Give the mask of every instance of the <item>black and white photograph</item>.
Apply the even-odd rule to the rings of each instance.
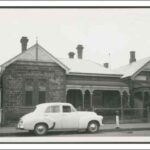
[[[122,8],[116,7],[95,7],[79,7],[75,7],[71,8],[67,7],[57,8],[58,7],[40,8],[1,8],[0,9],[0,143],[79,143],[136,142],[150,142],[150,8],[139,7],[126,7]]]

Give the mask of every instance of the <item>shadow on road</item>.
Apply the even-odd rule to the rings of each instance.
[[[55,131],[51,131],[49,132],[45,135],[43,136],[56,136],[67,135],[78,134],[76,135],[83,134],[89,134],[91,133],[84,132],[70,131],[65,132],[63,131],[64,132],[60,131],[54,132]],[[13,137],[22,137],[20,136],[27,137],[31,137],[35,136],[35,137],[37,136],[33,133],[27,132],[18,132],[16,133],[0,133],[0,137],[8,137],[6,136]]]
[[[88,135],[92,134],[84,131],[80,132],[82,131],[78,132],[80,131],[50,131],[45,135],[43,136],[54,136],[52,137],[56,136],[60,136],[65,135],[63,136],[67,135],[65,136],[70,135],[79,135],[79,136],[84,135]],[[7,133],[0,133],[0,137],[38,137],[33,133],[31,133],[27,131],[19,131],[21,132]],[[114,133],[122,134],[120,133],[125,134],[133,134],[133,131],[129,130],[123,131],[124,130],[106,131],[101,130],[98,132],[91,135],[99,135],[97,134],[102,135],[106,135]]]

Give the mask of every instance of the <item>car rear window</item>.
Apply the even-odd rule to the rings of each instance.
[[[56,105],[54,106],[48,106],[45,112],[48,113],[56,113],[60,112],[60,106]]]

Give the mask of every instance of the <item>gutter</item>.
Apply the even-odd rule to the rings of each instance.
[[[86,73],[82,73],[74,72],[70,72],[66,75],[70,75],[83,76],[93,76],[106,77],[118,77],[120,78],[124,75],[120,74],[100,74]]]

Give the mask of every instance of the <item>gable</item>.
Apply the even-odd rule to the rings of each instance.
[[[56,63],[63,68],[67,73],[69,70],[70,69],[66,66],[60,61],[51,54],[38,44],[36,44],[34,45],[25,51],[26,52],[21,53],[8,61],[5,63],[1,65],[3,71],[8,65],[9,65],[14,62],[19,60],[26,61],[31,61],[46,62],[54,62]]]
[[[150,62],[147,63],[135,74],[132,78],[136,80],[140,80],[145,81],[150,79]]]
[[[143,59],[142,59],[127,65],[121,67],[114,70],[115,71],[118,73],[122,74],[122,78],[132,77],[130,78],[134,79],[137,74],[141,72],[146,65],[150,62],[150,57],[148,57]]]
[[[148,62],[143,68],[142,70],[150,71],[150,62]]]
[[[23,54],[19,56],[17,60],[32,61],[38,61],[36,60],[43,62],[54,62],[54,61],[49,55],[44,52],[40,46],[36,46],[36,45],[32,47],[25,52]]]

